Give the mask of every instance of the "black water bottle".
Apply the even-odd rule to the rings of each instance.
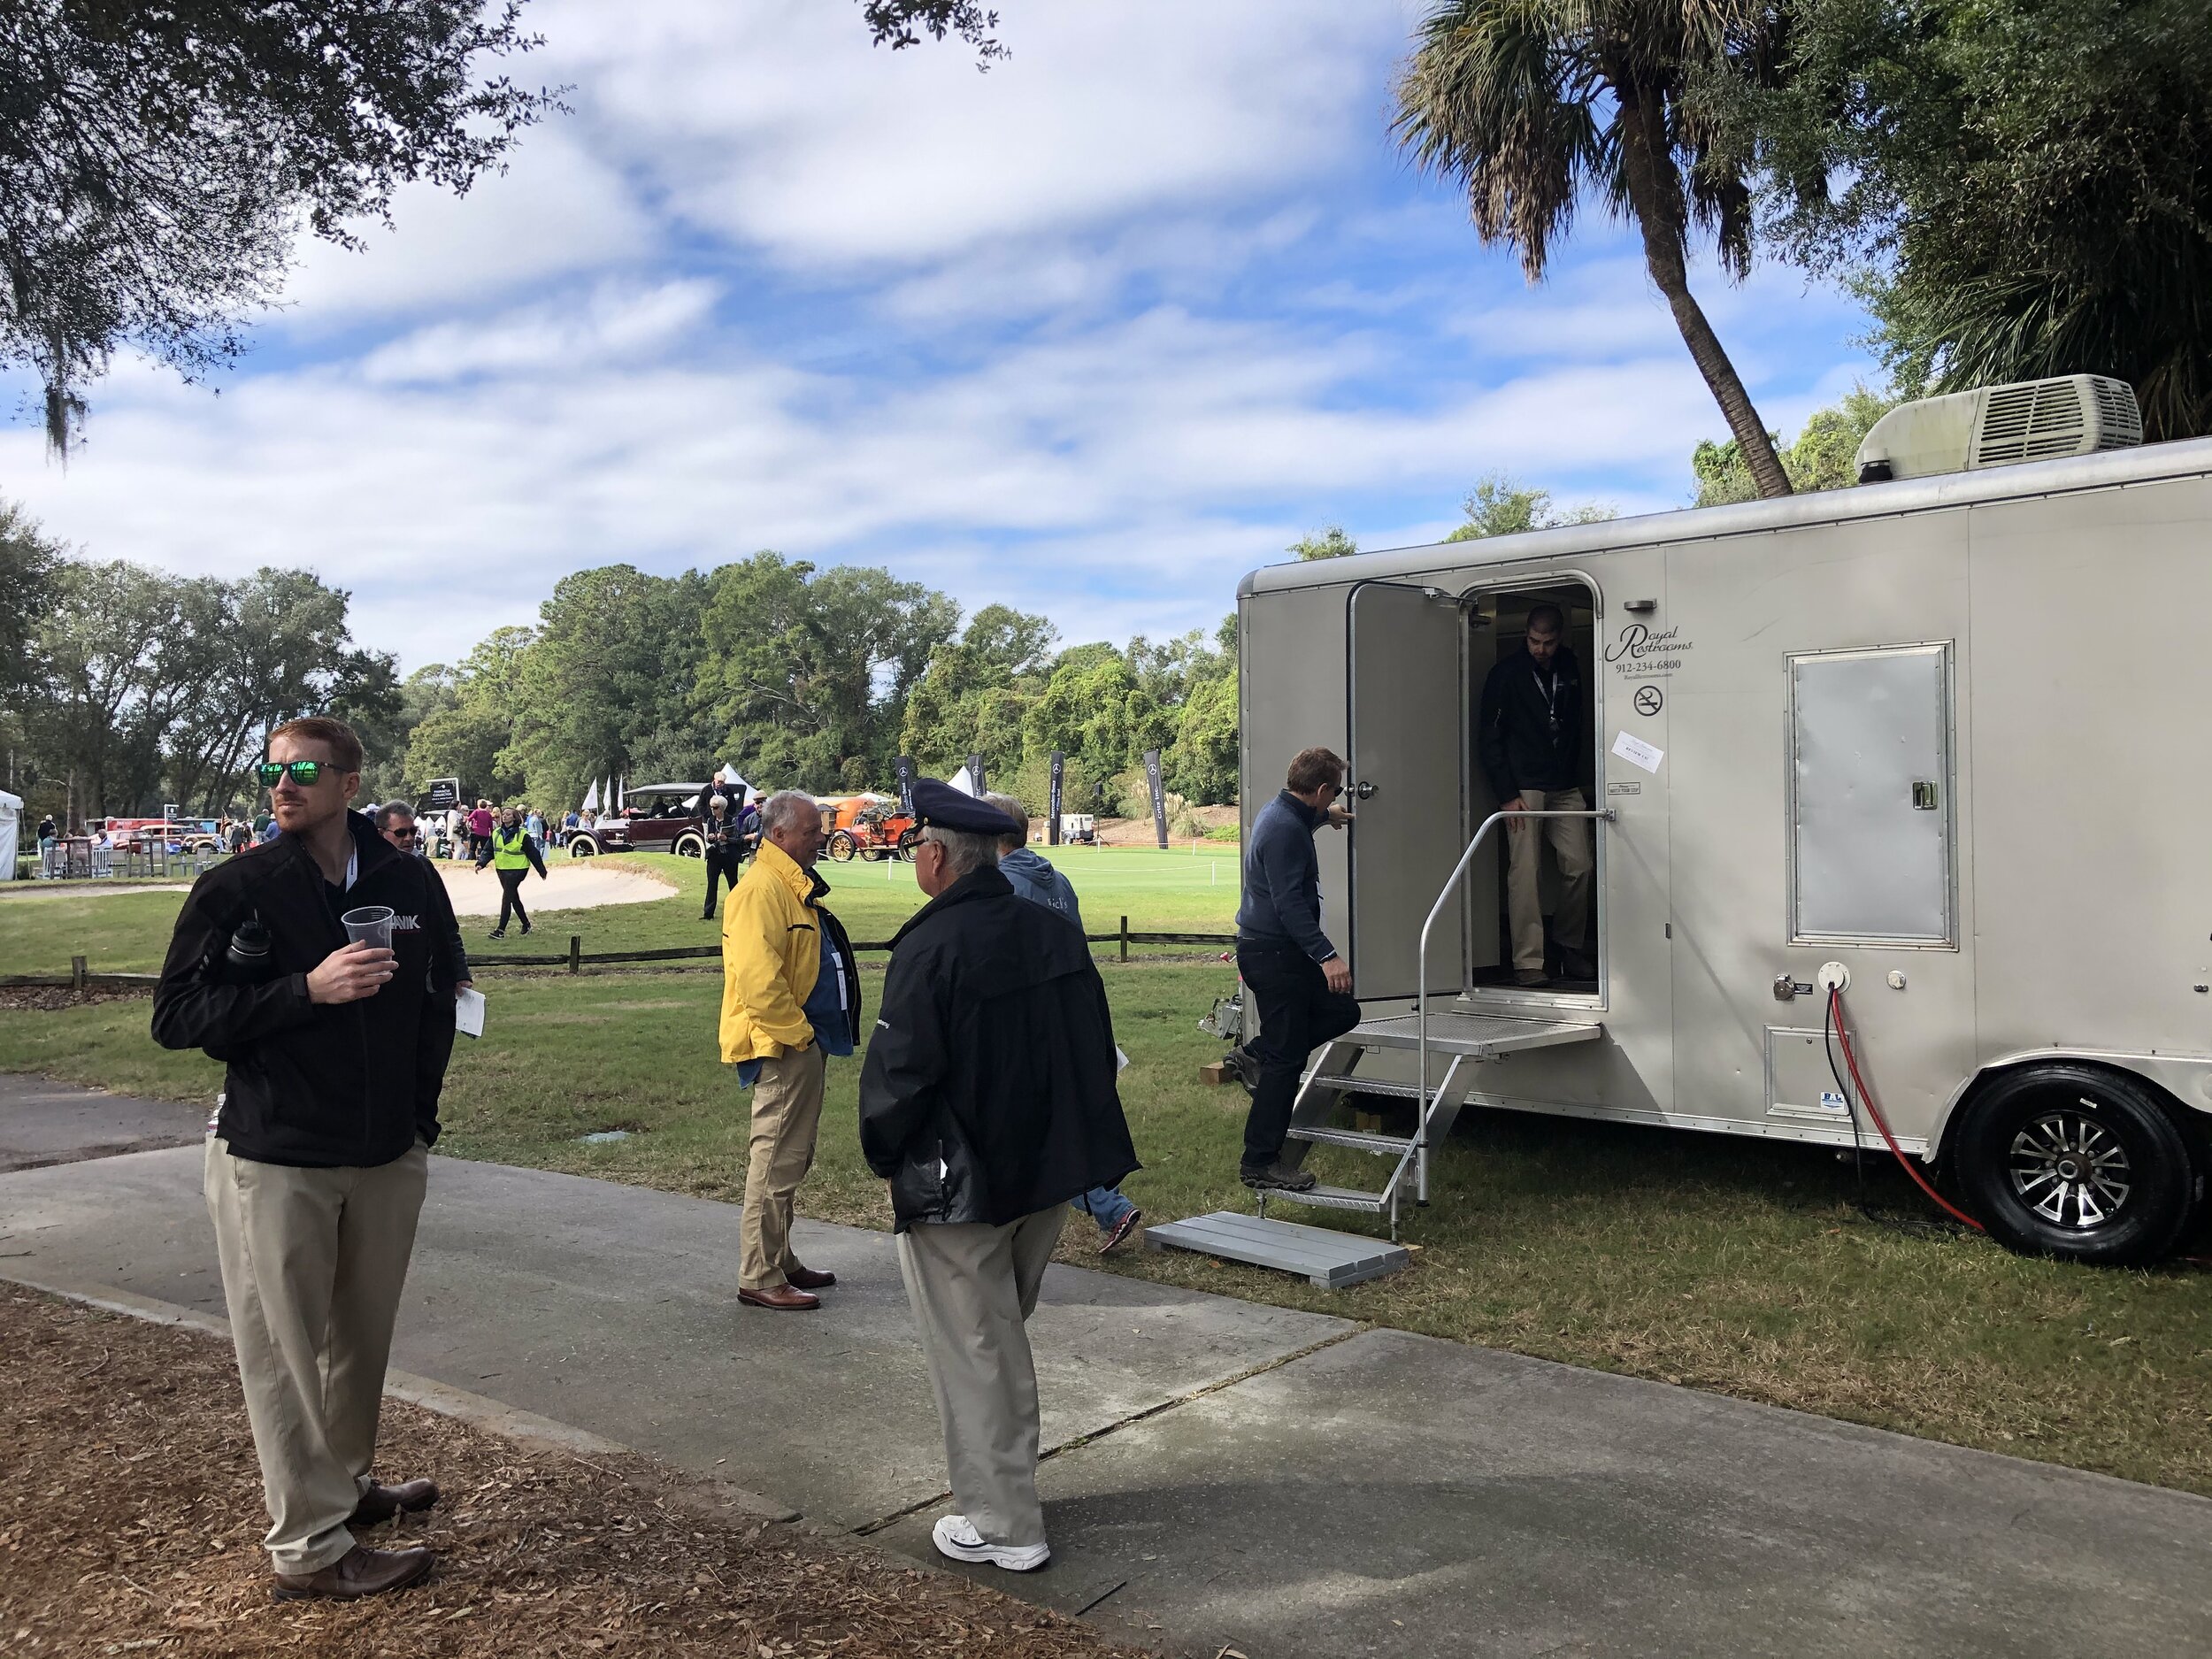
[[[226,976],[232,983],[259,984],[270,977],[273,940],[268,929],[257,916],[250,916],[239,924],[234,933],[226,953]]]

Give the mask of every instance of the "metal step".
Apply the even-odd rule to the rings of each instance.
[[[1148,1225],[1143,1233],[1147,1248],[1179,1248],[1296,1274],[1322,1288],[1339,1288],[1399,1271],[1409,1265],[1409,1254],[1403,1247],[1374,1239],[1233,1212],[1217,1212],[1185,1220]]]
[[[1295,1141],[1346,1147],[1377,1154],[1395,1156],[1401,1156],[1412,1143],[1410,1137],[1325,1127],[1301,1127],[1294,1125],[1288,1132],[1288,1138]]]
[[[1408,1099],[1422,1099],[1425,1093],[1415,1083],[1369,1078],[1355,1074],[1315,1075],[1309,1087]]]
[[[1388,1209],[1388,1194],[1319,1185],[1302,1191],[1272,1188],[1265,1189],[1260,1195],[1263,1202],[1284,1201],[1313,1206],[1379,1214]]]
[[[1537,1019],[1501,1016],[1431,1012],[1428,1022],[1429,1047],[1432,1052],[1478,1057],[1597,1040],[1604,1030],[1601,1022]],[[1411,1014],[1362,1022],[1340,1041],[1367,1047],[1411,1049],[1419,1047],[1419,1016]]]

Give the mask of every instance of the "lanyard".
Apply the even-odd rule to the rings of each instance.
[[[1560,721],[1556,709],[1556,698],[1560,682],[1559,673],[1555,670],[1548,683],[1532,666],[1532,674],[1547,700],[1548,723],[1553,735],[1556,738],[1560,730]]]

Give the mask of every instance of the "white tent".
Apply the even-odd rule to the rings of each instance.
[[[944,781],[951,788],[960,794],[972,797],[977,796],[979,793],[975,785],[974,779],[965,764],[954,770]]]
[[[12,880],[16,875],[19,844],[19,827],[23,802],[20,797],[0,789],[0,880]]]
[[[594,780],[580,806],[580,810],[595,811],[598,809],[600,798],[598,781]]]

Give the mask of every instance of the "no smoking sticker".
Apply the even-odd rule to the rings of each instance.
[[[1657,714],[1663,706],[1663,693],[1656,685],[1645,685],[1638,688],[1633,698],[1633,704],[1638,713],[1647,717]]]

